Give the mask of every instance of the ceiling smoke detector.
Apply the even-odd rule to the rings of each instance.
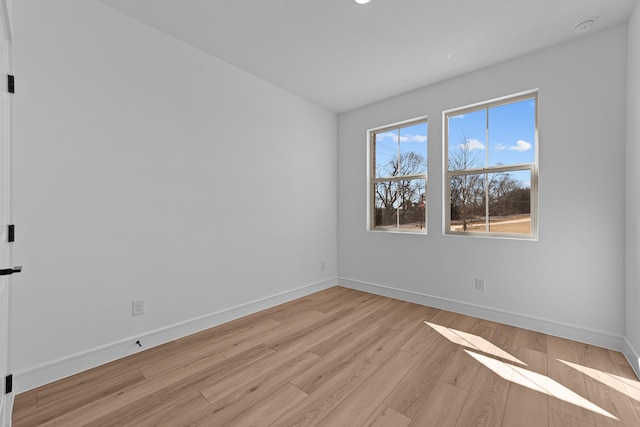
[[[588,19],[580,22],[575,25],[574,24],[573,31],[576,33],[581,34],[590,31],[593,26],[595,22],[595,19]]]

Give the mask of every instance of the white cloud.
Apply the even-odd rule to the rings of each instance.
[[[532,144],[526,141],[522,140],[517,140],[516,145],[508,147],[508,150],[516,151],[521,152],[527,151],[533,148]]]
[[[458,147],[471,151],[476,150],[481,150],[485,149],[485,145],[477,139],[472,138],[467,140],[465,144],[460,144]]]
[[[400,135],[400,142],[427,142],[427,136],[420,134],[413,135]],[[384,132],[376,135],[376,139],[380,140],[385,139],[397,140],[398,136],[397,132]]]
[[[494,149],[497,151],[502,151],[506,149],[508,147],[502,144],[496,143],[494,145]]]
[[[390,139],[396,139],[397,137],[397,133],[391,132],[386,132],[382,133],[376,134],[376,139],[380,140],[389,138]]]
[[[427,140],[427,136],[425,135],[415,134],[417,135],[403,135],[400,137],[400,141],[403,142],[426,142]]]

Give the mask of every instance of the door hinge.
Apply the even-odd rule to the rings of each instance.
[[[8,75],[7,78],[7,91],[12,94],[15,93],[15,79],[13,75]]]
[[[13,379],[11,374],[5,377],[5,394],[8,394],[12,392],[13,386]]]
[[[15,240],[15,225],[11,224],[7,226],[7,242],[14,242]]]
[[[16,267],[5,269],[0,269],[0,276],[10,275],[14,274],[19,273],[22,271],[22,266],[14,266]]]

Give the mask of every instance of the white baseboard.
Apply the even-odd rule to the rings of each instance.
[[[623,351],[626,341],[624,337],[609,333],[528,315],[435,296],[347,278],[338,278],[338,285],[350,288],[441,309],[493,321],[548,334],[618,351]],[[639,359],[636,357],[636,367]]]
[[[18,394],[66,377],[168,342],[239,318],[337,285],[337,280],[333,278],[283,292],[176,324],[107,344],[103,346],[69,356],[20,372],[14,373],[14,393]],[[135,344],[136,340],[140,340],[144,344],[142,348]]]
[[[622,352],[625,356],[633,369],[636,375],[640,379],[640,353],[634,349],[632,345],[625,338],[623,347]]]

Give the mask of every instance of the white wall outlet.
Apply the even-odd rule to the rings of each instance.
[[[133,300],[132,303],[132,316],[135,316],[144,314],[144,301],[145,300],[142,299],[138,300]]]
[[[326,264],[325,260],[322,260],[320,263],[320,268],[321,270],[325,270],[326,266]]]
[[[481,291],[485,291],[485,281],[484,279],[476,278],[475,281],[475,286],[476,290]]]

